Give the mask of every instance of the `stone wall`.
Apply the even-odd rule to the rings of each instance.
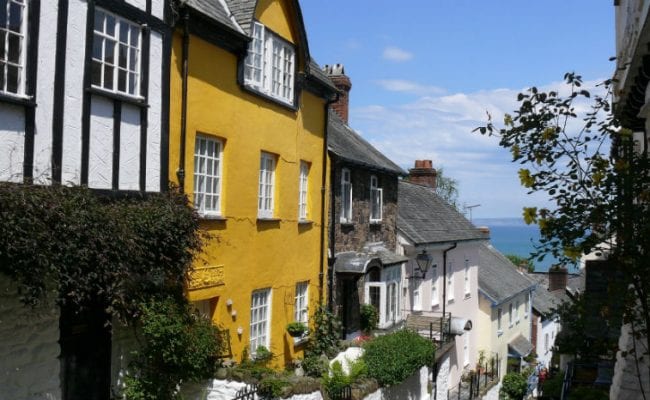
[[[367,242],[383,242],[388,250],[394,251],[396,247],[396,233],[398,182],[396,176],[363,169],[357,166],[337,163],[333,166],[334,170],[332,188],[334,195],[334,205],[330,209],[330,213],[334,212],[334,224],[329,228],[334,230],[334,253],[361,250]],[[341,195],[340,174],[343,167],[349,168],[351,173],[352,193],[352,223],[340,224],[341,206]],[[383,192],[382,222],[370,224],[370,178],[372,174],[378,177],[378,185]]]
[[[58,358],[60,354],[58,321],[59,317],[58,309],[51,304],[34,308],[23,305],[18,299],[15,286],[10,283],[8,277],[0,274],[0,400],[39,400],[43,399],[52,400],[61,398],[60,383],[60,363]]]

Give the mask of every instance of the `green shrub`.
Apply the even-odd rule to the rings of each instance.
[[[600,388],[590,387],[576,387],[571,389],[570,394],[569,392],[568,400],[608,400],[609,396],[608,392]]]
[[[306,355],[301,364],[304,371],[307,376],[316,377],[321,378],[328,370],[328,360],[326,356],[319,355],[314,353]]]
[[[367,366],[369,376],[376,379],[381,386],[391,386],[403,381],[423,366],[432,364],[434,358],[435,350],[433,343],[410,330],[403,330],[378,337],[364,345],[365,351],[362,358]]]
[[[560,371],[552,377],[545,380],[542,384],[542,392],[545,397],[555,398],[559,399],[561,395],[563,384],[564,372]]]
[[[264,399],[272,399],[280,397],[283,395],[284,389],[290,386],[290,383],[285,378],[278,376],[266,376],[259,382],[257,394]]]
[[[271,351],[264,346],[258,346],[255,352],[254,359],[255,364],[266,365],[273,357],[273,355]]]
[[[527,392],[528,387],[526,378],[520,373],[512,372],[508,373],[503,377],[502,386],[499,393],[500,399],[509,400],[519,400],[523,398]]]
[[[377,310],[373,305],[367,304],[363,304],[360,308],[360,326],[362,331],[367,334],[378,328],[378,314]]]
[[[193,312],[189,304],[179,305],[176,299],[165,298],[151,301],[142,305],[138,336],[142,342],[140,348],[132,353],[134,358],[130,366],[133,373],[126,378],[126,387],[123,394],[130,400],[173,399],[177,397],[176,388],[182,382],[194,382],[212,377],[216,371],[218,355],[221,351],[221,344],[218,340],[218,330],[208,319]]]

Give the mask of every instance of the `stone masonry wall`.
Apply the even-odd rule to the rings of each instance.
[[[335,253],[350,251],[359,251],[367,242],[384,242],[386,248],[394,251],[396,247],[396,234],[398,181],[395,175],[376,172],[353,166],[345,166],[351,170],[352,194],[352,223],[340,224],[341,206],[341,170],[344,166],[336,162],[333,179],[334,205],[329,212],[334,212],[334,225],[329,229],[334,229]],[[379,187],[383,189],[383,198],[382,221],[378,223],[370,223],[370,175],[377,175]]]
[[[0,400],[53,400],[61,398],[60,383],[60,363],[58,358],[60,354],[58,321],[59,317],[58,309],[50,303],[49,307],[42,306],[34,308],[23,305],[18,299],[15,288],[6,276],[0,274]]]

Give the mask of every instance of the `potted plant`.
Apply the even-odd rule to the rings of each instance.
[[[307,330],[307,326],[304,323],[300,322],[292,322],[288,324],[287,323],[286,329],[290,336],[295,337],[293,338],[300,337],[305,334]]]

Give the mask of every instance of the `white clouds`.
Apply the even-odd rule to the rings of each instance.
[[[421,96],[445,94],[445,90],[439,87],[423,85],[416,82],[399,79],[384,79],[375,81],[376,84],[386,90],[394,92],[399,92],[418,95]]]
[[[481,203],[480,209],[475,210],[474,217],[492,217],[520,216],[522,206],[549,206],[542,195],[531,196],[520,186],[516,171],[520,168],[519,164],[513,164],[510,153],[498,145],[498,138],[485,136],[471,131],[487,122],[487,111],[498,125],[506,113],[512,113],[517,106],[516,97],[523,90],[507,89],[484,90],[472,93],[444,94],[444,90],[404,80],[377,81],[386,90],[411,93],[421,95],[415,101],[394,105],[371,105],[352,110],[353,127],[359,131],[363,131],[366,138],[381,151],[403,168],[412,168],[415,159],[432,159],[435,166],[443,166],[447,175],[459,180],[461,201],[472,203]],[[557,82],[538,88],[545,91],[561,89],[562,83]],[[593,90],[593,82],[585,82],[584,89]],[[583,103],[575,108],[582,110],[586,109]]]
[[[393,46],[389,46],[384,49],[383,54],[383,58],[390,61],[397,62],[403,62],[411,60],[413,58],[413,54],[407,51],[397,47]]]

